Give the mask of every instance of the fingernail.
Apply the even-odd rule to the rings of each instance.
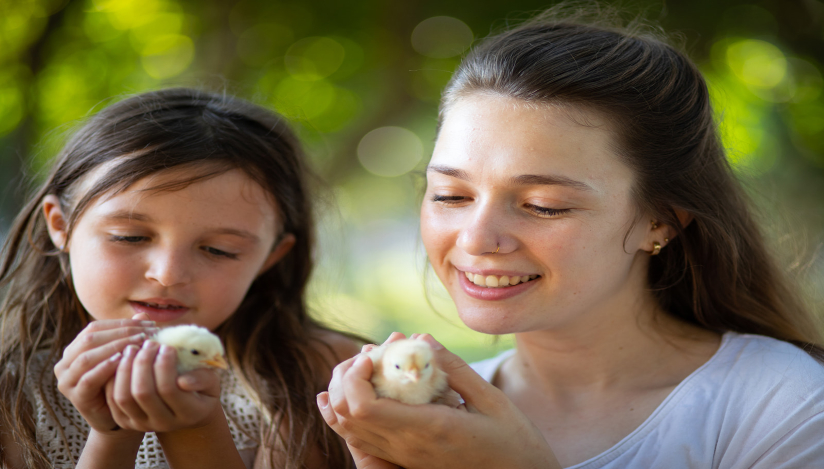
[[[442,344],[441,344],[429,334],[425,334],[423,337],[424,340],[429,343],[433,350],[441,350],[445,348]]]
[[[329,403],[328,392],[322,392],[317,395],[317,403],[318,407],[322,409],[326,409],[329,405]]]
[[[130,345],[126,347],[123,353],[125,358],[129,358],[133,356],[135,351],[136,347]]]
[[[118,361],[122,356],[122,352],[118,352],[111,357],[110,357],[109,361],[114,362]]]
[[[170,355],[174,353],[174,349],[170,346],[166,345],[161,345],[160,350],[160,354],[163,355]]]
[[[156,327],[156,322],[154,321],[150,321],[142,320],[144,321],[140,321],[140,325],[146,327]]]
[[[148,340],[143,343],[142,348],[143,350],[147,350],[155,343],[151,341],[148,341]]]
[[[145,332],[145,333],[149,335],[153,335],[157,334],[160,330],[160,328],[156,327],[148,327]]]
[[[136,342],[145,340],[147,337],[148,336],[144,333],[140,333],[130,337],[131,340]]]
[[[412,339],[416,339],[421,335],[417,333],[413,333],[410,338]]]

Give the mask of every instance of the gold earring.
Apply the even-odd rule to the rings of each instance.
[[[661,250],[662,245],[658,242],[656,240],[653,244],[653,250],[650,254],[654,256],[659,254]]]
[[[659,225],[658,224],[655,220],[651,220],[651,227],[653,230],[657,229]]]
[[[666,238],[664,240],[664,245],[668,244],[669,240],[670,239]]]

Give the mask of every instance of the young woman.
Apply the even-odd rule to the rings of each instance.
[[[472,329],[489,334],[515,333],[517,348],[470,368],[428,336],[450,381],[467,403],[459,409],[433,405],[412,407],[376,397],[369,381],[372,363],[363,355],[337,366],[328,393],[321,393],[317,401],[328,424],[348,440],[360,467],[451,468],[795,468],[824,467],[824,374],[818,326],[771,257],[718,139],[705,80],[685,55],[640,28],[619,28],[581,16],[552,19],[551,13],[482,42],[463,62],[443,94],[438,140],[427,172],[428,184],[421,214],[421,232],[432,266],[456,303],[461,319]]]

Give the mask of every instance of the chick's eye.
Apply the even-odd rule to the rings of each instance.
[[[400,369],[400,367],[397,363],[395,366],[396,369]]]
[[[194,349],[193,349],[190,351],[192,355],[198,355],[201,353],[198,350]]]
[[[427,363],[424,368],[425,369],[429,367],[430,365],[431,364]]]

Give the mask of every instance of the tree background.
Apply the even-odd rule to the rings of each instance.
[[[315,169],[329,183],[319,203],[320,213],[318,267],[311,287],[312,307],[327,322],[383,340],[390,331],[431,332],[469,360],[489,356],[510,344],[511,338],[491,339],[462,327],[439,281],[427,272],[423,249],[418,240],[418,203],[423,184],[422,172],[433,146],[439,92],[471,43],[552,5],[538,0],[352,0],[0,0],[0,236],[4,235],[25,197],[22,183],[36,180],[74,126],[113,100],[148,89],[179,85],[224,90],[277,110],[290,119],[306,145]],[[676,32],[709,81],[729,158],[752,195],[777,252],[805,289],[812,307],[820,313],[824,299],[824,175],[824,3],[818,0],[769,0],[749,2],[727,0],[651,1],[634,1],[626,10],[660,23],[669,32]]]

